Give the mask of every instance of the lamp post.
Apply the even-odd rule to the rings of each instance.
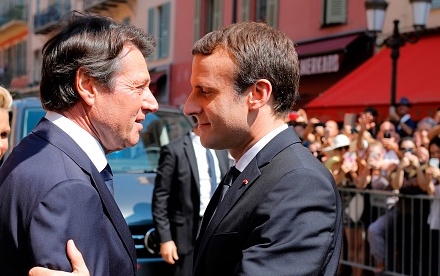
[[[396,103],[396,92],[397,64],[400,54],[399,49],[408,42],[414,43],[418,40],[420,31],[424,29],[426,24],[428,14],[430,8],[431,0],[410,0],[413,12],[413,25],[415,32],[413,35],[400,33],[399,28],[399,20],[394,20],[393,34],[382,42],[379,46],[386,46],[391,48],[392,69],[391,80],[391,88],[390,107],[395,107]],[[388,3],[383,0],[367,0],[365,4],[367,15],[367,30],[373,35],[375,44],[376,40],[377,34],[381,32],[385,16],[385,13]]]

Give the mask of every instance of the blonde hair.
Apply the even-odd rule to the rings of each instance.
[[[9,111],[11,109],[13,100],[11,95],[8,90],[3,87],[0,86],[0,107],[1,109],[5,109]]]

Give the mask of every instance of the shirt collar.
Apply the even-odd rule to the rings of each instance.
[[[98,140],[93,137],[92,135],[71,120],[60,114],[52,111],[48,111],[45,116],[46,120],[47,119],[56,125],[75,141],[78,145],[87,155],[98,170],[99,171],[103,170],[107,164],[107,162],[104,151],[101,145]]]
[[[287,124],[283,124],[270,132],[267,134],[262,138],[243,155],[236,163],[236,168],[241,172],[244,170],[251,161],[265,145],[269,143],[274,137],[284,130],[288,128]]]

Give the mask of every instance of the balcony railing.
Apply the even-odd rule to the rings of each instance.
[[[14,21],[19,21],[24,23],[22,24],[27,24],[27,6],[23,5],[15,5],[5,12],[0,15],[0,27]]]
[[[126,3],[129,1],[125,0],[84,0],[84,10],[87,11],[93,11],[106,10],[108,9],[117,7],[117,5],[122,3]]]
[[[34,32],[37,34],[45,34],[50,32],[56,23],[63,15],[69,11],[70,11],[70,7],[69,5],[65,6],[57,4],[52,4],[54,5],[50,5],[47,9],[41,11],[37,14],[34,17]]]

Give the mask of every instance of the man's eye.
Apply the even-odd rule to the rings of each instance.
[[[9,134],[8,132],[2,132],[0,135],[1,138],[3,139],[8,138]]]

